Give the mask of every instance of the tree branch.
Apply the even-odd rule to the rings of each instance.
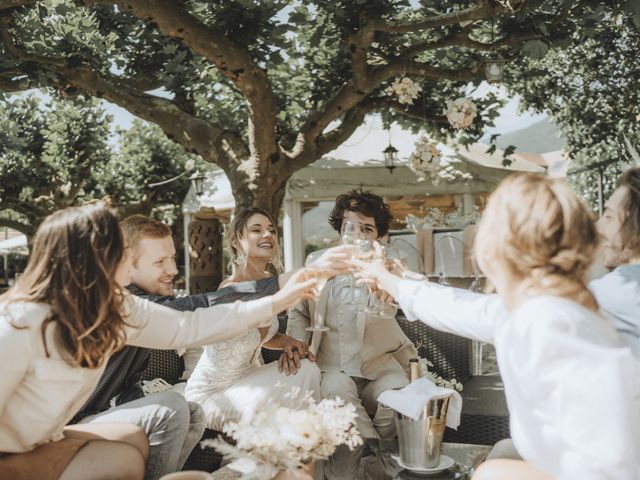
[[[296,170],[305,166],[312,162],[321,156],[335,149],[347,140],[362,123],[367,113],[377,109],[379,107],[373,102],[364,101],[359,103],[353,108],[345,113],[342,121],[340,125],[330,131],[319,136],[310,144],[305,143],[305,138],[303,134],[299,134],[296,144],[290,152],[284,152],[290,160],[285,171],[289,175],[293,174]]]
[[[377,31],[389,33],[408,33],[447,26],[467,22],[472,22],[486,18],[499,16],[512,13],[515,9],[490,0],[479,0],[477,5],[449,13],[437,15],[421,20],[413,22],[386,22],[382,20],[378,20],[374,26]],[[517,8],[521,8],[527,0],[521,0],[513,3],[518,3]]]
[[[216,66],[225,77],[229,78],[247,99],[251,124],[250,129],[250,148],[252,153],[262,160],[270,159],[277,152],[276,127],[277,101],[270,81],[266,72],[257,65],[247,48],[230,40],[185,10],[182,2],[175,0],[164,0],[160,2],[153,0],[87,0],[87,4],[103,3],[119,5],[123,10],[132,12],[138,18],[147,22],[154,22],[161,33],[178,40]]]
[[[354,83],[357,88],[361,87],[367,79],[368,71],[367,55],[375,36],[375,31],[367,13],[363,11],[360,15],[360,27],[357,32],[347,37],[351,59]]]
[[[186,112],[170,100],[140,92],[124,79],[109,74],[96,72],[88,63],[71,67],[65,59],[47,57],[26,52],[14,44],[7,27],[10,20],[6,18],[0,18],[0,23],[3,27],[1,35],[6,50],[21,62],[37,62],[46,70],[55,73],[58,77],[57,86],[63,89],[74,87],[100,98],[104,98],[126,109],[137,116],[160,126],[168,136],[182,145],[188,150],[196,153],[225,169],[231,169],[229,150],[239,148],[241,143],[239,137],[231,139],[232,134]],[[243,144],[243,150],[235,150],[235,154],[246,154],[246,148]]]
[[[401,104],[390,97],[377,97],[369,100],[373,110],[382,110],[393,109],[404,116],[415,119],[428,122],[445,124],[448,123],[445,115],[435,115],[429,114],[419,105],[412,104],[410,105]]]
[[[28,236],[32,236],[35,231],[35,227],[31,225],[11,219],[0,217],[0,227],[7,227],[18,231]]]
[[[49,212],[48,210],[31,203],[24,202],[16,198],[4,197],[0,202],[0,210],[9,209],[21,214],[35,223],[45,217]]]
[[[26,78],[16,79],[4,78],[0,78],[0,91],[9,93],[13,93],[22,92],[26,90],[30,87],[30,81]]]
[[[31,4],[35,4],[37,2],[34,0],[0,0],[0,12]]]
[[[491,51],[503,48],[517,45],[528,40],[540,38],[542,35],[535,31],[530,31],[509,35],[491,43],[483,43],[470,39],[465,31],[460,31],[454,34],[437,41],[421,44],[417,44],[407,48],[400,56],[399,58],[407,60],[412,58],[424,52],[451,47],[463,47],[475,50],[484,50]]]

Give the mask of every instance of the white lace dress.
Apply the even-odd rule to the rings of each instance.
[[[200,404],[204,410],[208,429],[221,430],[226,423],[245,419],[250,420],[253,416],[257,406],[276,396],[279,403],[286,406],[289,400],[283,396],[293,388],[298,388],[302,391],[311,391],[317,399],[319,394],[320,372],[315,364],[305,359],[296,375],[287,375],[278,371],[277,362],[261,365],[261,347],[277,333],[279,321],[275,317],[266,336],[262,340],[259,329],[250,330],[247,334],[231,340],[205,346],[203,353],[186,385],[185,392],[186,399]]]

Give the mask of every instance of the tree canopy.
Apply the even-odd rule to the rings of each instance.
[[[180,146],[168,140],[157,126],[144,124],[138,120],[127,132],[120,131],[111,139],[111,119],[95,99],[80,96],[71,101],[52,96],[32,94],[0,103],[0,213],[0,225],[12,227],[30,235],[44,217],[55,210],[87,200],[108,196],[125,214],[134,212],[149,213],[158,205],[179,205],[188,188],[189,180],[185,177],[169,185],[150,189],[147,184],[175,176],[184,170],[184,164],[191,157]]]
[[[633,145],[640,146],[640,65],[637,60],[637,53],[640,49],[640,2],[636,2],[636,16],[599,7],[572,34],[565,48],[551,49],[542,59],[520,58],[508,73],[505,82],[511,92],[520,95],[526,107],[549,114],[566,140],[565,151],[572,160],[573,168],[588,166],[609,161],[615,162],[603,168],[604,176],[605,198],[611,193],[622,168],[631,160],[624,137]],[[579,190],[595,208],[597,204],[597,171],[572,177]]]
[[[461,1],[355,0],[319,1],[249,0],[167,0],[160,2],[148,0],[50,0],[46,1],[0,0],[1,53],[0,62],[0,89],[17,92],[35,86],[52,86],[70,98],[82,93],[103,98],[160,127],[169,138],[205,160],[219,165],[229,178],[239,208],[257,204],[273,212],[279,211],[288,177],[344,142],[371,112],[385,112],[386,121],[397,121],[430,131],[435,137],[458,136],[467,141],[479,137],[485,124],[495,116],[495,97],[478,101],[479,114],[460,137],[442,113],[446,101],[465,96],[470,85],[478,85],[484,78],[485,61],[501,57],[511,62],[523,56],[541,57],[548,49],[562,49],[572,42],[574,32],[593,21],[590,16],[602,8],[609,12],[632,10],[636,2],[588,0],[471,0]],[[406,76],[419,83],[421,91],[413,104],[402,104],[386,90],[393,81]]]

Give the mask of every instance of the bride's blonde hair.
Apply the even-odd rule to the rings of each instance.
[[[592,310],[597,310],[597,302],[586,286],[586,276],[598,246],[598,235],[592,213],[563,181],[532,174],[515,174],[505,179],[491,196],[483,216],[476,241],[476,254],[481,265],[490,265],[492,269],[505,269],[511,277],[522,281],[525,291],[535,294],[550,294],[570,299]]]
[[[226,235],[226,244],[230,252],[230,268],[232,275],[239,268],[245,268],[249,265],[255,266],[253,259],[249,258],[247,254],[241,246],[241,240],[246,236],[247,232],[248,221],[253,215],[258,214],[266,217],[273,226],[276,227],[276,223],[271,215],[263,209],[255,208],[249,208],[241,211],[235,215],[229,225]],[[275,236],[276,242],[274,256],[270,259],[268,267],[274,275],[285,271],[282,264],[277,229]]]

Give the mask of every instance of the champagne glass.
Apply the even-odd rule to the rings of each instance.
[[[342,243],[345,245],[353,245],[355,246],[357,242],[363,238],[363,234],[362,230],[361,225],[355,222],[350,221],[346,221],[343,226],[342,239]],[[356,270],[352,269],[349,283],[349,287],[351,291],[351,294],[349,304],[355,304],[355,288],[354,275],[355,271]]]
[[[307,273],[310,278],[317,278],[317,283],[313,290],[313,294],[316,302],[330,277],[330,272],[323,269],[311,268],[307,268]],[[315,314],[313,325],[304,329],[307,331],[314,332],[321,332],[330,330],[320,323],[320,317]]]
[[[375,248],[372,241],[368,240],[359,244],[358,252],[356,258],[365,262],[373,262],[376,258]],[[371,294],[368,299],[367,305],[365,307],[364,312],[372,314],[379,315],[384,313],[384,302],[375,295],[371,289]],[[383,259],[385,256],[385,251],[383,246],[382,255]]]

